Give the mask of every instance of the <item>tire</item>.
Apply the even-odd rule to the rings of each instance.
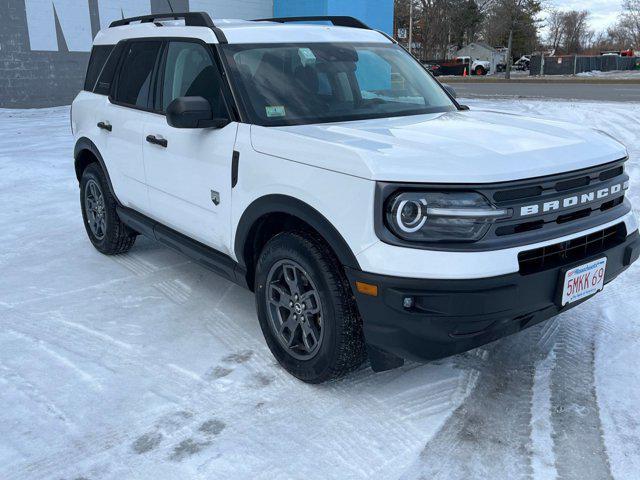
[[[486,75],[486,71],[484,67],[480,66],[477,66],[475,70],[475,74],[478,76],[482,76]]]
[[[256,305],[261,328],[270,350],[281,365],[291,374],[304,382],[315,384],[338,378],[357,368],[366,356],[361,321],[350,286],[341,266],[319,237],[306,233],[282,233],[271,239],[262,250],[256,268]],[[291,319],[298,312],[298,321]],[[284,328],[280,334],[279,327],[286,324]],[[295,297],[296,285],[299,298]],[[307,332],[314,332],[309,335],[302,336]]]
[[[138,234],[122,223],[116,212],[116,202],[103,171],[98,164],[92,163],[85,168],[80,181],[80,199],[83,221],[88,237],[95,248],[102,253],[108,255],[125,254],[133,245]]]

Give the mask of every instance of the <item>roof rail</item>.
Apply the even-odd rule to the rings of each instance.
[[[185,26],[200,27],[207,27],[212,29],[217,38],[220,43],[228,43],[224,33],[214,23],[208,13],[204,12],[186,12],[182,13],[169,13],[155,14],[126,18],[114,21],[109,25],[109,28],[129,25],[136,22],[143,23],[154,23],[164,20],[185,20]]]
[[[285,17],[273,18],[257,19],[253,21],[262,22],[291,23],[298,22],[312,22],[325,21],[330,22],[335,26],[347,27],[372,30],[369,26],[356,18],[349,16],[302,16],[300,17]]]
[[[110,27],[122,26],[137,22],[142,23],[154,23],[161,20],[185,20],[185,26],[197,26],[210,27],[215,26],[207,13],[201,12],[186,12],[184,13],[171,13],[155,14],[126,18],[114,21],[110,24]]]

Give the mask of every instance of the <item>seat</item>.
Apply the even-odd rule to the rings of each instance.
[[[224,108],[220,99],[220,88],[219,75],[214,66],[209,65],[202,70],[194,80],[186,92],[184,96],[200,96],[208,100],[211,106],[214,117],[222,117],[224,114]]]

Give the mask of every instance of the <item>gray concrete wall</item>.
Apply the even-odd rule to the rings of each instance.
[[[0,108],[34,108],[69,104],[82,87],[92,41],[96,33],[115,19],[132,16],[169,11],[167,0],[0,0]],[[272,16],[273,10],[273,0],[170,0],[174,11],[208,11],[213,18],[255,18]]]

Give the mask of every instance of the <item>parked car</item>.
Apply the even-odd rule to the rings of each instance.
[[[469,66],[469,57],[457,57],[451,60],[433,61],[422,62],[435,76],[440,76],[444,75],[451,76],[461,76],[465,74],[470,75],[485,75],[490,72],[490,62],[486,61],[474,60],[470,69]]]
[[[513,65],[516,70],[526,71],[530,70],[530,63],[531,61],[530,56],[524,55],[518,59]]]
[[[335,26],[290,24],[291,19],[213,22],[204,12],[136,17],[116,21],[96,35],[84,87],[72,103],[71,119],[81,212],[89,241],[101,253],[114,256],[130,251],[140,233],[171,247],[254,293],[258,320],[268,347],[282,367],[305,382],[316,383],[338,377],[358,367],[367,356],[376,372],[401,365],[404,359],[427,361],[469,350],[544,321],[592,297],[634,262],[640,254],[639,228],[627,197],[626,148],[607,134],[583,126],[466,108],[392,39],[349,17],[323,17]],[[190,329],[188,316],[182,328]]]
[[[454,62],[465,64],[468,66],[471,61],[471,67],[467,73],[469,74],[481,76],[487,75],[490,71],[491,67],[491,63],[488,61],[473,59],[473,61],[470,60],[470,57],[466,56],[454,58]]]

